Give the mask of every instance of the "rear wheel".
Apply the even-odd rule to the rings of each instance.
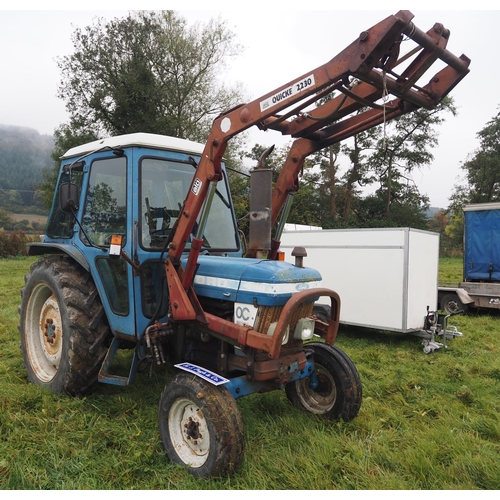
[[[21,339],[21,348],[29,380],[56,393],[66,393],[72,395],[89,393],[96,384],[100,367],[107,351],[103,345],[109,334],[109,330],[102,305],[94,283],[89,273],[68,258],[52,256],[34,263],[25,278],[25,286],[21,292],[20,321],[19,328]]]
[[[467,312],[468,306],[462,303],[457,294],[451,293],[443,296],[440,302],[440,309],[448,314],[455,314],[461,311]]]
[[[164,448],[170,460],[183,466],[196,477],[215,477],[227,475],[241,466],[243,460],[244,448],[243,425],[240,413],[235,400],[225,387],[218,387],[192,375],[180,373],[165,388],[160,399],[158,415],[160,434]]]
[[[339,348],[325,344],[313,342],[306,345],[313,348],[317,381],[317,385],[313,390],[310,377],[286,384],[285,389],[288,398],[294,406],[309,412],[323,416],[328,419],[350,421],[357,415],[361,406],[362,396],[362,387],[358,372],[350,358]]]

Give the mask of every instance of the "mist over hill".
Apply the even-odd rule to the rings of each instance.
[[[6,125],[0,125],[0,189],[7,190],[30,191],[42,181],[42,170],[52,166],[51,154],[54,148],[54,138],[50,135],[43,135],[30,128]]]

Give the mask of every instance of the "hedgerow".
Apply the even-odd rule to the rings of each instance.
[[[27,243],[33,239],[33,237],[26,235],[23,231],[8,232],[0,229],[0,258],[7,258],[27,255]]]

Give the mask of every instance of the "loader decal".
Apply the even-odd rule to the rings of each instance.
[[[203,183],[199,178],[196,178],[193,183],[193,185],[191,191],[192,191],[194,195],[198,195]]]
[[[261,112],[262,112],[276,105],[281,102],[290,98],[315,85],[315,81],[314,74],[312,74],[292,84],[288,87],[278,92],[272,96],[260,102],[260,108]]]

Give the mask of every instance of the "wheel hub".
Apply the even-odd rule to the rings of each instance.
[[[336,385],[330,373],[325,368],[318,364],[316,364],[317,380],[317,386],[313,389],[309,383],[309,379],[304,379],[298,384],[297,389],[303,404],[310,412],[318,414],[323,414],[329,411],[335,404],[337,397]]]
[[[29,298],[26,308],[26,313],[24,329],[28,356],[30,360],[30,364],[38,379],[43,382],[50,382],[58,371],[62,356],[63,344],[63,334],[61,313],[56,297],[48,286],[42,282],[35,286]]]
[[[45,335],[47,338],[47,342],[52,343],[54,343],[55,335],[55,329],[53,326],[53,320],[49,318],[46,320],[45,329]]]
[[[200,432],[199,433],[200,424],[199,422],[195,422],[191,417],[189,417],[189,421],[183,426],[186,428],[186,434],[188,439],[193,440],[194,444],[196,444],[198,439],[203,437],[202,436]]]
[[[58,304],[53,295],[43,305],[40,316],[40,331],[42,335],[42,342],[43,350],[48,360],[52,362],[55,366],[59,366],[61,355],[62,339],[61,318]]]
[[[207,421],[200,408],[187,399],[181,398],[175,402],[171,408],[169,415],[169,420],[170,436],[177,453],[184,463],[189,464],[193,467],[199,467],[203,465],[207,459],[210,445],[210,439]]]

